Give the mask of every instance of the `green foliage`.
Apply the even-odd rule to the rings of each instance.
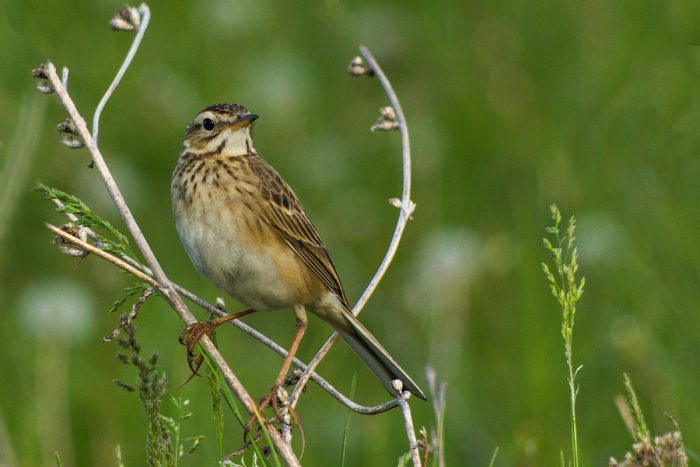
[[[167,377],[165,373],[159,374],[157,367],[158,355],[155,351],[147,361],[140,356],[141,349],[135,337],[136,329],[133,324],[129,324],[124,328],[127,337],[118,339],[117,344],[129,352],[128,356],[121,352],[117,354],[119,361],[127,365],[134,365],[138,371],[138,383],[136,388],[130,385],[119,380],[115,380],[116,384],[126,390],[132,392],[137,389],[147,415],[148,425],[146,441],[147,447],[147,461],[150,466],[168,466],[175,465],[176,459],[172,441],[169,433],[163,423],[163,418],[160,412],[162,399],[167,390]]]
[[[187,453],[193,453],[204,438],[200,435],[181,440],[181,423],[191,417],[192,413],[189,409],[189,400],[171,397],[171,401],[177,412],[174,417],[165,416],[161,412],[162,401],[167,391],[167,374],[158,372],[158,355],[155,351],[148,360],[141,357],[141,348],[136,339],[136,329],[132,322],[124,327],[126,337],[117,339],[118,345],[129,352],[129,355],[119,352],[117,356],[119,361],[126,365],[132,365],[138,369],[138,383],[135,387],[120,380],[115,380],[115,384],[131,393],[137,391],[142,402],[147,416],[148,424],[146,440],[148,466],[158,466],[176,467],[187,449]],[[118,459],[122,456],[119,448]],[[190,444],[186,449],[185,444]]]
[[[125,256],[136,258],[135,254],[131,249],[128,237],[123,234],[109,222],[103,219],[96,214],[84,203],[80,199],[73,195],[68,194],[58,189],[41,184],[38,184],[34,189],[48,199],[55,199],[61,202],[63,206],[56,207],[56,211],[72,214],[76,216],[78,225],[108,232],[113,238],[108,238],[96,232],[97,238],[97,246],[105,251],[110,253],[118,257]]]
[[[623,381],[627,394],[628,402],[631,408],[631,412],[633,423],[633,436],[636,441],[640,442],[645,441],[649,441],[650,437],[650,433],[647,427],[642,410],[633,387],[631,381],[626,373],[623,373]]]
[[[131,297],[140,295],[144,292],[149,289],[150,285],[142,282],[139,282],[124,288],[125,295],[114,302],[109,309],[109,313],[113,313],[119,310],[120,307]]]
[[[546,233],[553,237],[554,243],[548,238],[543,238],[543,242],[546,249],[551,254],[551,258],[557,277],[552,273],[548,264],[543,261],[542,266],[549,283],[552,294],[558,301],[562,311],[562,324],[561,333],[565,343],[565,354],[568,362],[571,358],[574,324],[577,302],[582,296],[585,283],[585,277],[577,281],[576,274],[578,270],[578,249],[574,246],[576,221],[574,215],[570,218],[566,230],[562,236],[560,231],[561,215],[557,205],[550,205],[550,211],[554,225],[546,228]]]
[[[346,465],[347,444],[349,437],[349,431],[350,419],[352,412],[348,407],[346,412],[345,421],[343,431],[343,436],[341,452],[340,465],[341,467]],[[353,377],[350,390],[349,398],[352,399],[354,398],[356,387],[356,382],[357,378],[355,373]]]
[[[572,458],[574,467],[578,467],[579,463],[578,438],[576,420],[576,399],[578,391],[575,380],[577,374],[581,367],[574,369],[572,352],[576,305],[583,293],[585,278],[577,279],[578,265],[578,249],[574,246],[576,221],[574,215],[570,219],[563,235],[560,233],[561,215],[557,205],[551,205],[550,209],[553,225],[546,228],[546,233],[553,237],[554,243],[548,238],[543,238],[543,242],[546,249],[551,255],[551,259],[556,275],[551,270],[546,262],[541,263],[544,273],[549,282],[552,295],[558,300],[562,313],[562,324],[561,333],[564,340],[565,355],[568,371],[568,380],[570,395]],[[562,465],[564,465],[564,457],[562,452]]]
[[[405,453],[400,456],[397,463],[397,467],[407,467],[411,465],[412,457],[410,451]]]
[[[203,358],[214,377],[221,393],[229,408],[242,428],[245,428],[247,420],[242,414],[238,404],[237,400],[218,369],[211,360],[209,356],[206,352],[202,352]],[[253,455],[257,457],[264,466],[268,466],[267,458],[263,453],[255,438],[251,438],[251,434],[249,432],[248,437],[252,446],[254,451]],[[282,463],[274,448],[269,449],[271,459],[276,467],[281,467]],[[266,425],[262,424],[262,433],[269,447],[273,447]]]
[[[498,455],[499,447],[497,446],[494,450],[493,454],[491,457],[488,467],[494,467],[497,456]]]
[[[223,431],[224,423],[222,406],[221,401],[221,391],[217,382],[215,369],[207,364],[207,371],[208,381],[210,389],[212,401],[212,411],[213,419],[217,440],[219,455],[223,456]]]
[[[203,435],[194,436],[181,440],[181,423],[191,417],[192,413],[189,408],[190,400],[184,400],[180,397],[171,397],[170,399],[177,411],[176,417],[167,417],[161,414],[161,418],[164,426],[167,429],[170,439],[173,439],[174,450],[174,466],[177,466],[179,461],[185,453],[185,448],[188,454],[193,453],[204,439]]]
[[[435,427],[431,432],[432,440],[429,445],[427,441],[424,442],[425,446],[424,452],[426,460],[424,464],[428,465],[427,458],[428,453],[433,455],[432,462],[433,467],[442,466],[445,461],[445,426],[444,428],[447,407],[446,392],[447,383],[445,381],[438,384],[436,374],[432,367],[426,368],[426,376],[428,380],[435,419]],[[494,460],[499,448],[497,446],[492,457],[492,463]],[[423,427],[421,434],[426,433]],[[423,436],[424,440],[428,436]]]
[[[115,448],[115,458],[116,466],[119,467],[125,467],[124,460],[123,462],[122,455],[121,446],[118,444]]]

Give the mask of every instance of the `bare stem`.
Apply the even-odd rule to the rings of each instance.
[[[417,441],[413,424],[410,406],[408,400],[411,394],[407,391],[405,391],[397,398],[404,420],[405,428],[409,443],[409,449],[414,467],[421,467],[421,460]]]
[[[139,13],[141,16],[141,21],[129,51],[126,56],[121,66],[110,85],[97,106],[93,118],[93,129],[92,133],[93,139],[97,142],[99,134],[99,121],[102,111],[113,93],[120,82],[131,63],[139,47],[150,21],[150,8],[144,3],[139,6]]]
[[[396,118],[401,136],[403,171],[403,183],[400,212],[392,239],[388,249],[378,269],[360,298],[353,308],[353,314],[358,315],[376,289],[392,261],[397,250],[406,225],[416,206],[410,197],[411,191],[411,154],[408,127],[398,98],[390,82],[377,62],[367,47],[360,46],[360,51],[387,94],[396,114]]]
[[[52,85],[62,104],[75,124],[79,134],[84,142],[101,177],[117,209],[125,223],[145,261],[151,270],[160,290],[183,321],[187,324],[198,322],[181,298],[174,289],[155,256],[133,216],[120,191],[95,141],[87,128],[85,121],[78,111],[58,76],[54,65],[49,61],[45,66],[45,71]],[[256,404],[247,392],[212,342],[206,335],[199,342],[210,356],[221,372],[227,384],[246,409],[249,414],[253,414],[256,408]],[[269,430],[270,437],[278,453],[288,465],[296,466],[300,464],[291,448],[282,438],[277,430]]]
[[[446,407],[446,383],[443,382],[438,385],[435,371],[431,366],[426,369],[426,377],[432,397],[433,409],[435,416],[435,425],[433,446],[437,460],[438,467],[445,467],[445,462],[444,449],[445,445],[444,440],[444,422]]]
[[[65,88],[67,89],[68,84],[69,70],[68,68],[64,66],[62,69],[62,76],[61,80],[64,87]]]
[[[78,246],[88,252],[96,255],[110,262],[131,274],[140,280],[147,283],[152,286],[159,288],[160,284],[150,276],[122,260],[89,243],[84,241],[65,231],[53,225],[46,223],[47,230],[48,229],[66,241]]]
[[[403,168],[403,187],[398,220],[388,249],[378,269],[360,298],[353,308],[353,313],[357,317],[375,290],[393,260],[408,220],[415,209],[415,203],[410,199],[411,181],[411,160],[408,127],[398,98],[390,82],[377,62],[367,47],[360,46],[360,51],[371,70],[377,78],[388,96],[396,115],[396,120],[401,135]],[[301,376],[290,398],[290,407],[295,408],[305,385],[318,365],[338,339],[338,334],[334,333],[324,344],[311,361]]]

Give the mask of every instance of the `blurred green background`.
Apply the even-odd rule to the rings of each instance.
[[[583,463],[602,466],[612,454],[619,459],[632,443],[612,399],[622,391],[622,371],[630,373],[654,432],[671,430],[665,411],[676,417],[691,448],[700,450],[700,345],[700,208],[700,49],[700,4],[694,1],[652,2],[594,0],[586,2],[355,1],[279,2],[256,0],[179,2],[151,1],[153,18],[140,51],[101,119],[100,146],[149,241],[171,278],[213,301],[219,293],[194,271],[178,241],[170,211],[169,182],[187,122],[201,107],[218,102],[241,102],[263,117],[256,124],[256,146],[296,190],[328,246],[352,301],[360,295],[387,247],[398,212],[386,200],[401,194],[399,135],[368,132],[386,98],[376,80],[348,78],[346,68],[360,43],[370,46],[401,97],[412,135],[416,212],[393,265],[362,318],[425,388],[424,367],[432,365],[447,384],[446,455],[450,465],[486,465],[495,447],[500,446],[497,465],[556,465],[561,451],[570,452],[568,398],[558,310],[539,266],[546,257],[541,241],[552,201],[579,219],[578,240],[587,289],[579,305],[573,359],[580,365],[579,430]],[[90,256],[79,265],[52,246],[42,222],[63,223],[65,218],[30,189],[38,180],[80,196],[100,214],[122,226],[85,151],[70,150],[61,144],[54,126],[66,117],[56,98],[38,94],[29,75],[45,59],[70,67],[69,90],[87,121],[130,45],[131,34],[110,32],[106,24],[121,2],[99,1],[50,2],[6,0],[0,3],[0,180],[0,343],[0,465],[54,465],[52,452],[59,451],[65,465],[114,465],[113,448],[121,444],[126,465],[144,465],[146,419],[137,397],[117,388],[112,379],[135,380],[134,371],[115,360],[116,345],[101,342],[118,321],[106,310],[132,280],[99,259]],[[306,465],[338,465],[346,410],[312,385],[298,407],[308,442],[304,459]],[[347,465],[391,465],[408,448],[398,411],[377,417],[351,416]],[[146,355],[156,349],[173,385],[188,376],[184,350],[175,339],[183,326],[161,299],[152,299],[140,314],[138,336]],[[264,394],[274,379],[281,359],[240,332],[226,328],[218,333],[223,353],[252,394]],[[347,392],[356,373],[358,401],[371,405],[388,399],[384,389],[344,345],[338,345],[320,368],[323,375]],[[192,400],[195,416],[183,426],[183,435],[206,434],[206,442],[182,465],[216,465],[217,455],[206,380],[198,378],[175,394]],[[282,344],[290,341],[294,323],[289,312],[245,318]],[[314,318],[300,355],[307,360],[330,332],[326,325]],[[430,404],[413,401],[416,425],[434,425]],[[239,448],[241,430],[227,417],[225,450]]]

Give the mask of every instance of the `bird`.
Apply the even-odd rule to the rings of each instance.
[[[247,307],[244,311],[190,326],[182,334],[189,334],[188,355],[202,334],[210,335],[218,325],[251,313],[291,308],[295,312],[296,328],[288,354],[269,394],[260,401],[260,408],[271,405],[288,371],[308,324],[307,309],[332,327],[378,378],[390,394],[399,396],[393,380],[400,380],[404,389],[425,401],[425,394],[381,344],[352,313],[337,271],[324,244],[295,193],[275,169],[258,154],[253,144],[252,125],[259,117],[238,104],[214,104],[198,112],[186,128],[182,149],[172,176],[171,189],[172,208],[178,235],[194,267],[209,281]]]

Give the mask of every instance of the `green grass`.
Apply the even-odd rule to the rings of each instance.
[[[573,336],[577,303],[582,297],[586,278],[580,277],[578,262],[578,249],[575,244],[576,218],[571,216],[564,231],[560,229],[562,217],[557,205],[551,205],[550,210],[553,224],[545,230],[550,238],[543,238],[545,249],[551,254],[551,267],[546,262],[541,265],[549,283],[552,294],[557,300],[562,312],[562,323],[561,334],[564,341],[564,352],[568,374],[567,382],[569,387],[571,439],[571,458],[568,463],[564,452],[560,452],[560,463],[562,467],[569,465],[580,466],[580,458],[576,411],[576,401],[579,389],[576,378],[582,366],[574,368],[573,357]],[[646,465],[684,467],[688,466],[688,459],[680,430],[675,420],[671,418],[676,431],[652,438],[644,417],[637,395],[627,374],[623,373],[624,386],[627,393],[627,407],[629,408],[630,430],[634,439],[633,452],[625,454],[625,459],[621,464],[611,458],[610,465],[614,467],[629,467]]]
[[[346,460],[348,440],[350,436],[350,420],[352,413],[351,409],[347,409],[344,426],[343,427],[343,435],[341,452],[340,459],[340,466],[343,467],[346,465]],[[356,375],[354,375],[352,381],[349,396],[352,400],[354,398],[356,387]]]
[[[585,282],[585,277],[578,278],[578,248],[574,245],[576,223],[575,216],[570,217],[565,232],[560,232],[561,214],[556,205],[552,205],[550,209],[553,225],[545,229],[551,240],[545,237],[543,241],[545,248],[551,255],[552,268],[546,263],[541,264],[549,284],[552,295],[558,300],[562,313],[562,322],[561,333],[564,343],[564,352],[568,373],[567,383],[569,387],[570,407],[571,451],[571,464],[575,467],[580,466],[576,414],[576,400],[578,393],[576,377],[582,366],[574,367],[573,358],[573,335],[576,311],[576,306],[583,293]],[[567,466],[563,452],[561,456],[561,467]]]
[[[239,405],[233,393],[224,380],[222,375],[214,365],[210,358],[206,353],[202,353],[204,360],[212,373],[228,407],[234,415],[241,428],[245,428],[248,418],[243,416]],[[282,463],[274,448],[268,432],[267,427],[262,421],[261,416],[257,414],[260,423],[262,435],[268,446],[272,463],[268,465],[268,458],[264,455],[260,446],[253,433],[248,433],[247,439],[250,443],[258,461],[262,462],[263,466],[273,465],[276,467],[281,467]]]

